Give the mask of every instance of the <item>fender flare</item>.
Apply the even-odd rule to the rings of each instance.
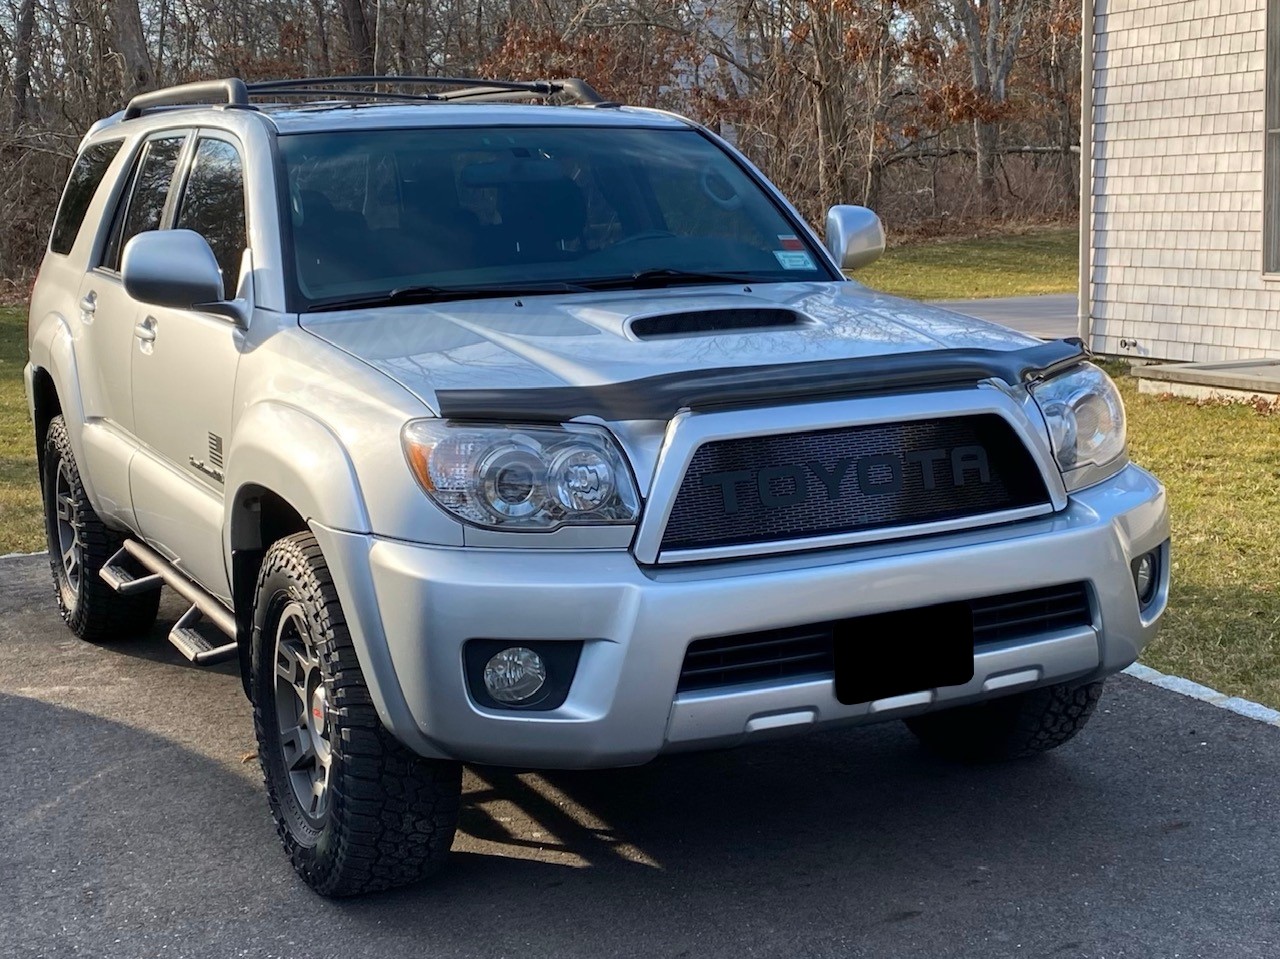
[[[51,378],[68,432],[72,451],[78,463],[86,463],[83,445],[83,427],[87,422],[80,382],[74,339],[68,321],[60,313],[48,313],[39,321],[29,342],[29,362],[33,372],[44,372]],[[97,509],[99,502],[90,470],[81,470],[81,478],[91,504]],[[36,450],[36,457],[40,457],[42,451]]]
[[[374,593],[368,558],[371,525],[356,469],[339,437],[326,425],[307,411],[277,400],[268,400],[250,407],[238,421],[227,457],[224,547],[229,570],[232,549],[264,547],[268,544],[237,542],[237,516],[248,490],[266,490],[282,498],[300,515],[317,538],[329,567],[375,707],[386,726],[423,754],[435,755],[417,732],[390,659]]]
[[[228,470],[225,479],[224,551],[229,562],[232,548],[243,545],[234,541],[238,511],[245,488],[260,487],[281,496],[307,521],[351,532],[369,533],[370,522],[356,470],[341,441],[329,427],[305,410],[273,399],[250,406],[237,422],[227,458]]]

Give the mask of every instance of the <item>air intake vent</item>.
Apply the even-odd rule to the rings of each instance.
[[[637,339],[647,339],[748,331],[782,330],[811,325],[812,321],[791,310],[768,308],[751,308],[747,309],[727,309],[683,312],[641,317],[631,321],[630,330]]]
[[[801,678],[819,678],[832,675],[834,664],[834,634],[837,623],[824,623],[698,640],[688,647],[677,690],[682,692],[764,682],[782,683]],[[976,653],[1005,642],[1026,642],[1057,631],[1091,626],[1093,620],[1087,586],[1082,582],[969,600],[974,626],[973,640]],[[846,633],[857,619],[843,623]],[[895,640],[904,643],[911,637],[902,635]]]

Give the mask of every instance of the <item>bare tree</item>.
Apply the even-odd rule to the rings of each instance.
[[[999,123],[1008,99],[1008,80],[1021,44],[1024,30],[1035,0],[953,0],[952,21],[956,38],[966,45],[976,99],[973,118],[978,186],[988,211],[993,211],[1000,205],[996,178],[1000,139]]]
[[[29,117],[30,107],[32,58],[35,21],[35,7],[34,0],[22,0],[18,13],[14,42],[13,92],[12,123],[16,129]]]
[[[340,3],[351,51],[356,64],[358,74],[371,75],[375,72],[374,56],[375,46],[362,0],[340,0]]]
[[[494,75],[514,78],[583,76],[612,99],[673,109],[700,120],[738,146],[817,224],[832,202],[874,204],[893,231],[930,231],[998,210],[1002,216],[1070,214],[1074,201],[1079,12],[1076,0],[0,0],[0,165],[0,277],[24,282],[39,261],[58,195],[81,135],[94,120],[115,111],[133,94],[156,85],[229,75],[255,78],[359,73]]]
[[[124,92],[131,96],[150,87],[154,79],[152,63],[143,26],[138,0],[111,0],[110,6],[112,19],[114,52],[120,59],[124,77]]]

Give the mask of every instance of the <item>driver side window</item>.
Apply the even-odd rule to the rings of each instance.
[[[225,296],[235,297],[243,252],[247,245],[246,220],[242,162],[236,147],[224,140],[203,137],[197,144],[189,176],[184,189],[174,227],[198,232],[205,238],[214,253],[222,273]]]
[[[186,133],[155,138],[147,142],[136,165],[129,194],[117,207],[112,233],[101,263],[101,268],[114,272],[119,272],[122,252],[128,241],[140,232],[160,229],[169,193],[186,138]]]

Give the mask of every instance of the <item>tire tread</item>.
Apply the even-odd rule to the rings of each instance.
[[[161,593],[159,589],[129,596],[117,594],[99,575],[100,570],[124,542],[125,535],[107,527],[92,507],[71,447],[69,434],[63,416],[57,416],[49,424],[44,451],[44,487],[42,491],[50,565],[60,614],[64,622],[80,639],[99,644],[134,638],[149,631],[157,617]],[[70,603],[63,582],[64,573],[58,548],[53,502],[56,487],[54,479],[60,460],[67,463],[83,549],[80,596]]]
[[[330,823],[315,845],[302,844],[293,834],[281,805],[288,782],[275,783],[270,763],[270,739],[274,725],[273,691],[261,680],[272,653],[255,612],[254,718],[266,788],[279,835],[297,873],[319,894],[336,897],[356,895],[418,882],[443,866],[453,841],[460,809],[461,765],[452,762],[426,760],[410,752],[386,730],[377,715],[357,658],[330,572],[313,534],[300,532],[279,541],[268,550],[258,579],[258,601],[281,575],[297,586],[304,607],[313,618],[312,627],[333,700],[335,741],[331,784]]]
[[[983,703],[946,710],[907,719],[906,724],[928,749],[947,758],[973,763],[996,762],[1031,757],[1059,747],[1073,739],[1088,723],[1103,692],[1104,681],[1053,685]]]

